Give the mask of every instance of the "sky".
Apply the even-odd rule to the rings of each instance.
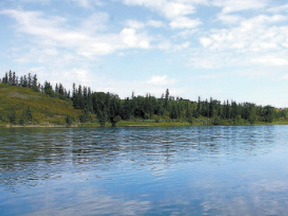
[[[53,84],[62,83],[67,89],[71,89],[73,83],[89,86],[94,91],[102,91],[117,94],[122,98],[131,97],[132,93],[144,96],[148,93],[159,98],[169,88],[170,95],[196,101],[200,95],[201,99],[233,100],[239,103],[250,102],[260,105],[271,105],[280,108],[288,107],[288,2],[283,0],[117,0],[1,0],[0,5],[0,76],[3,77],[10,69],[20,76],[28,73],[37,74],[39,82],[49,81]]]

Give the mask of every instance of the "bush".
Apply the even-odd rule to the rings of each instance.
[[[67,125],[68,126],[72,126],[70,125],[74,122],[74,118],[69,115],[67,115],[65,119],[65,121]]]
[[[153,115],[152,117],[152,121],[153,120],[157,123],[161,122],[160,121],[160,117],[157,115]]]
[[[215,125],[219,125],[223,124],[223,123],[219,116],[217,116],[213,119],[212,124]]]
[[[194,122],[194,118],[193,117],[189,117],[187,120],[187,122],[189,122],[191,124],[195,123]]]

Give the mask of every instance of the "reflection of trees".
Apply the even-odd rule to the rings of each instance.
[[[203,160],[220,154],[229,155],[242,154],[249,157],[249,151],[254,154],[273,146],[275,138],[275,130],[273,126],[229,127],[218,126],[220,127],[196,127],[174,128],[120,128],[80,129],[67,128],[55,129],[29,129],[25,128],[11,129],[1,129],[0,134],[1,139],[0,150],[0,184],[13,184],[16,182],[34,182],[38,180],[54,177],[61,174],[64,170],[74,171],[94,169],[99,169],[108,170],[114,167],[125,166],[142,169],[146,167],[150,168],[155,167],[166,167],[171,164]]]

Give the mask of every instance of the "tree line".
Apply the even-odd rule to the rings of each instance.
[[[113,125],[122,120],[136,121],[140,120],[160,122],[161,121],[186,121],[192,123],[204,118],[210,119],[210,124],[218,125],[226,123],[233,124],[237,124],[261,122],[271,123],[275,120],[286,120],[287,114],[287,109],[278,109],[270,105],[264,106],[260,106],[250,102],[238,103],[235,101],[226,100],[222,102],[213,98],[202,100],[199,96],[197,101],[193,101],[180,97],[176,97],[171,96],[167,88],[160,98],[147,94],[144,96],[135,96],[133,91],[131,96],[123,99],[119,98],[118,94],[99,92],[93,92],[90,87],[73,84],[71,94],[61,83],[57,83],[54,87],[46,80],[42,86],[38,81],[36,73],[33,77],[30,73],[19,78],[15,73],[10,71],[5,74],[0,82],[9,85],[17,86],[25,88],[31,88],[33,91],[45,93],[51,97],[57,97],[63,100],[67,100],[71,101],[75,109],[82,110],[82,114],[79,117],[79,121],[83,123],[93,121],[92,114],[96,114],[96,118],[103,127],[108,121]],[[67,118],[67,124],[77,120]]]

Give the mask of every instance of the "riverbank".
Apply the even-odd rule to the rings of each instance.
[[[190,126],[234,126],[255,125],[288,125],[288,121],[274,122],[271,123],[263,122],[258,121],[253,124],[246,122],[237,123],[229,122],[225,121],[220,124],[215,125],[211,119],[205,119],[201,121],[196,121],[192,123],[181,121],[154,122],[150,121],[121,121],[116,124],[115,127],[167,127]],[[16,125],[10,124],[0,123],[0,127],[5,128],[23,128],[21,127],[30,128],[64,128],[68,127],[73,128],[97,128],[102,126],[98,123],[74,123],[70,125],[64,124],[58,124],[44,123],[38,124]],[[113,127],[111,123],[106,123],[105,127]]]

